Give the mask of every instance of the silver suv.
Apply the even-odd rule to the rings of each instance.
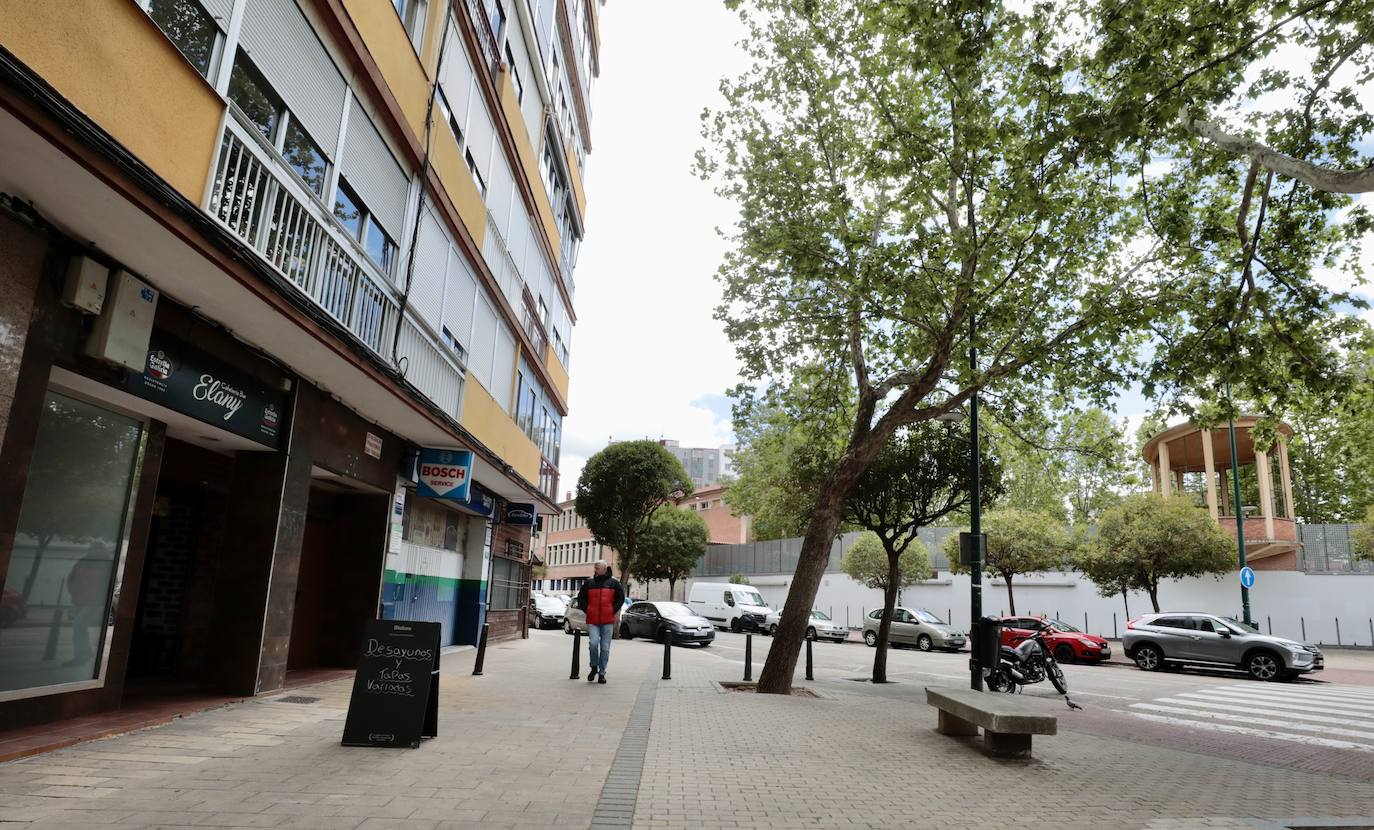
[[[1128,623],[1123,640],[1125,653],[1140,669],[1150,671],[1185,665],[1210,666],[1242,669],[1256,680],[1290,680],[1301,674],[1323,669],[1325,659],[1317,646],[1262,634],[1233,620],[1209,614],[1192,612],[1151,613]]]

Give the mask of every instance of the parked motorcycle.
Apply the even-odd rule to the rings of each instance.
[[[1066,679],[1051,650],[1045,642],[1042,631],[1037,631],[1015,647],[1000,645],[998,665],[992,669],[986,680],[986,687],[992,691],[1013,694],[1020,692],[1022,687],[1048,680],[1059,693],[1068,697],[1068,687]]]

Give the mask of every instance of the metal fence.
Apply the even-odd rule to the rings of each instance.
[[[1374,562],[1352,560],[1350,533],[1357,525],[1341,524],[1299,524],[1298,534],[1302,547],[1300,551],[1300,568],[1309,573],[1374,573]]]
[[[751,574],[790,574],[796,571],[803,540],[799,537],[742,544],[712,546],[704,556],[699,559],[691,574],[693,578],[728,576],[736,573]],[[919,538],[926,547],[932,569],[948,571],[949,563],[941,548],[945,537],[957,533],[959,529],[952,527],[922,528],[919,532]],[[859,536],[858,532],[844,534],[832,543],[827,572],[839,572],[844,554]]]

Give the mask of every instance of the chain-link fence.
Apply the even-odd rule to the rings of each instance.
[[[693,578],[726,577],[736,573],[749,574],[790,574],[796,571],[803,540],[799,537],[742,544],[712,546],[704,556],[699,559],[691,575]],[[942,549],[943,540],[960,529],[952,527],[921,528],[918,536],[926,548],[932,569],[942,571],[949,570],[949,562]],[[839,572],[844,554],[861,534],[856,532],[844,534],[832,544],[826,572]]]
[[[1350,532],[1357,526],[1348,524],[1299,524],[1298,528],[1299,540],[1302,544],[1300,554],[1301,569],[1309,573],[1374,573],[1374,562],[1352,560]]]

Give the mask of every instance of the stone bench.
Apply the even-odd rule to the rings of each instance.
[[[927,702],[938,709],[938,733],[955,736],[977,736],[979,726],[984,730],[983,746],[988,755],[1003,757],[1030,757],[1033,735],[1053,735],[1057,733],[1057,717],[1047,711],[1050,702],[999,693],[974,691],[968,688],[926,687]]]

